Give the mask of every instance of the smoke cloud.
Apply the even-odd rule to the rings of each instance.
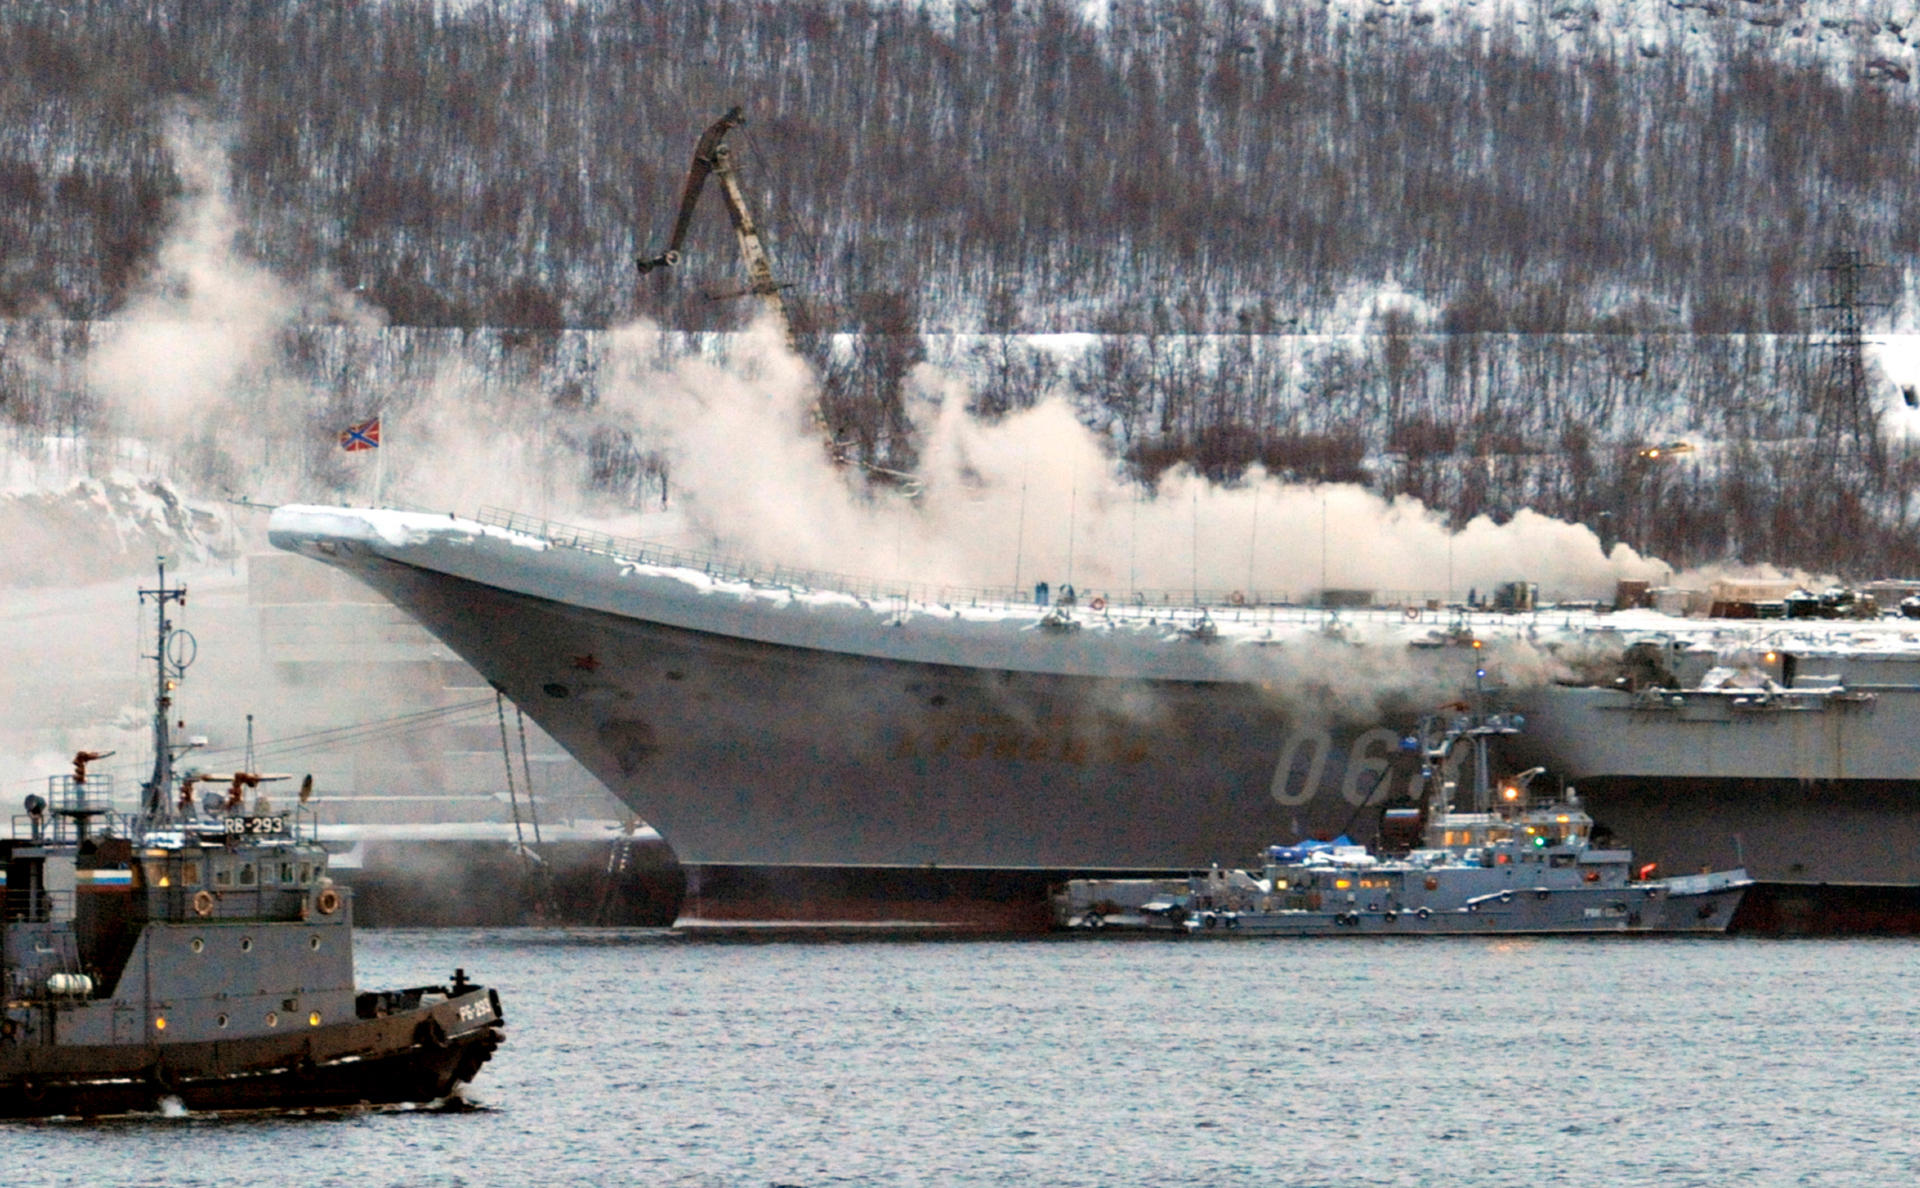
[[[1619,545],[1608,555],[1592,531],[1524,511],[1503,525],[1482,518],[1452,532],[1440,515],[1410,499],[1387,501],[1357,486],[1287,484],[1256,468],[1234,485],[1220,485],[1179,467],[1148,491],[1124,476],[1107,442],[1060,396],[990,423],[969,415],[964,381],[924,365],[915,376],[914,419],[922,444],[916,496],[872,488],[857,470],[834,466],[810,422],[811,380],[765,320],[735,346],[732,365],[669,358],[658,346],[656,328],[638,324],[615,333],[600,413],[630,425],[672,458],[686,531],[762,559],[843,572],[976,587],[1024,587],[1040,580],[1115,597],[1148,590],[1301,601],[1323,587],[1439,597],[1518,579],[1539,582],[1545,597],[1609,598],[1619,578],[1660,578],[1666,567]]]

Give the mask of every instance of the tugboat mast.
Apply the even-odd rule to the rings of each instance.
[[[169,658],[168,648],[174,637],[173,625],[168,616],[169,603],[185,604],[187,591],[184,586],[169,588],[166,581],[164,557],[157,557],[158,579],[157,588],[139,590],[142,605],[150,596],[155,601],[158,613],[155,653],[150,657],[156,661],[156,689],[153,725],[154,764],[151,777],[142,790],[142,814],[149,823],[169,820],[172,814],[171,791],[173,780],[173,759],[169,719],[172,702],[171,693],[192,659],[192,654]],[[178,634],[191,645],[192,636],[183,631]]]

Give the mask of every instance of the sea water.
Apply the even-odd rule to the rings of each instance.
[[[1920,1181],[1920,951],[1907,941],[1714,939],[1222,940],[1067,936],[1010,940],[715,938],[654,931],[363,931],[357,945],[363,987],[444,981],[456,965],[501,991],[510,1037],[467,1094],[466,1111],[368,1110],[220,1117],[168,1111],[134,1119],[0,1124],[0,1185],[505,1185],[1264,1185],[1892,1185]]]

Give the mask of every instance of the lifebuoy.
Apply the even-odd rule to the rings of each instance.
[[[197,916],[204,917],[210,916],[213,912],[215,907],[215,898],[210,891],[203,889],[196,892],[192,898],[191,903],[192,910]]]
[[[329,887],[322,889],[316,898],[316,906],[322,914],[331,915],[338,911],[341,905],[341,899],[338,892],[333,888]]]
[[[1095,596],[1089,604],[1091,609],[1097,611],[1104,610],[1107,604],[1105,599],[1100,596]]]
[[[1406,619],[1411,621],[1418,620],[1421,614],[1420,608],[1411,606],[1406,608],[1404,614]]]
[[[1236,590],[1229,597],[1230,603],[1236,607],[1245,605],[1246,601],[1244,593]]]

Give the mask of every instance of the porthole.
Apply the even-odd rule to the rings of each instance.
[[[191,939],[189,947],[191,951],[196,954],[203,952],[205,947],[204,939],[196,937]]]
[[[563,699],[569,696],[570,691],[567,686],[557,683],[550,683],[543,686],[543,691],[550,697],[557,699]]]
[[[317,934],[309,937],[309,948],[315,951],[319,950],[321,946],[321,939]]]
[[[277,1013],[273,1012],[269,1012],[265,1017],[265,1023],[270,1028],[277,1027],[279,1019]]]
[[[227,1028],[229,1023],[229,1017],[224,1013],[216,1016],[216,1027],[223,1029]]]
[[[322,1018],[319,1012],[315,1011],[310,1013],[308,1020],[310,1026],[317,1027],[321,1024]]]
[[[253,946],[253,941],[249,938],[243,938],[240,943],[240,948],[242,952],[250,952]]]

